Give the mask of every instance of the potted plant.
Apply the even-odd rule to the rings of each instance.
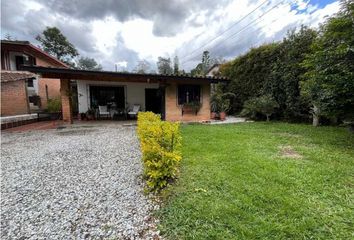
[[[212,93],[210,102],[211,112],[211,119],[216,119],[217,117],[218,112],[220,107],[219,104],[220,106],[220,100],[218,95],[217,94],[213,94]]]
[[[226,112],[230,110],[230,99],[222,98],[220,104],[220,120],[224,121],[226,118]]]
[[[51,120],[56,120],[61,118],[61,102],[60,98],[55,98],[53,99],[48,99],[47,106],[47,111]]]
[[[95,113],[96,113],[95,109],[91,108],[87,110],[86,115],[87,120],[94,120],[95,118]]]
[[[81,120],[87,120],[86,113],[82,113],[84,112],[78,114],[78,119]]]
[[[212,118],[213,116],[213,110],[216,116],[216,111],[219,111],[219,116],[222,121],[226,119],[226,111],[227,113],[230,109],[231,105],[231,99],[235,97],[235,94],[231,92],[225,92],[224,93],[223,88],[220,84],[216,85],[215,90],[212,95],[211,98],[211,102]]]

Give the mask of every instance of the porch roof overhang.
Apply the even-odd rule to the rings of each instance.
[[[230,80],[224,77],[215,77],[193,76],[186,74],[181,75],[177,75],[171,74],[172,75],[151,74],[129,73],[121,72],[99,71],[82,70],[74,69],[57,68],[34,66],[27,66],[23,65],[25,66],[21,66],[21,70],[29,71],[35,73],[40,74],[43,78],[62,79],[82,80],[107,81],[130,82],[140,82],[163,83],[176,82],[181,83],[181,82],[190,83],[197,83],[208,82],[210,83],[227,82]]]

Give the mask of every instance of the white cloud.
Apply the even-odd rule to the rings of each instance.
[[[289,28],[303,24],[315,27],[320,23],[324,21],[326,16],[333,14],[339,10],[339,1],[334,2],[321,8],[317,5],[312,5],[309,0],[287,0],[251,25],[246,26],[280,1],[276,0],[269,1],[252,14],[223,34],[222,33],[263,2],[263,0],[221,0],[216,3],[212,1],[203,4],[198,1],[187,2],[176,0],[171,0],[171,5],[167,5],[163,2],[149,2],[148,13],[135,11],[135,7],[145,9],[140,2],[135,1],[123,3],[126,10],[124,18],[119,18],[113,9],[103,9],[110,4],[101,4],[86,3],[85,7],[79,4],[73,6],[81,6],[84,11],[80,12],[80,8],[71,15],[67,13],[73,9],[63,3],[56,8],[53,0],[49,6],[45,0],[31,0],[27,1],[14,0],[2,2],[2,32],[3,36],[8,32],[20,39],[33,41],[35,36],[47,26],[58,26],[69,40],[73,42],[83,55],[94,58],[103,65],[104,69],[113,70],[115,65],[124,69],[132,70],[139,59],[146,59],[154,66],[158,56],[173,57],[177,53],[184,68],[188,70],[195,66],[200,59],[203,50],[209,50],[215,56],[221,56],[227,58],[232,58],[251,47],[262,43],[281,39]],[[86,17],[82,14],[92,14]],[[184,5],[189,4],[189,9]],[[243,28],[242,32],[236,33]],[[210,41],[218,36],[216,40]],[[174,19],[174,14],[178,16]]]

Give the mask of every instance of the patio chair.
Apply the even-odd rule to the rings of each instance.
[[[140,105],[136,104],[134,105],[132,110],[128,112],[129,117],[132,118],[137,118],[137,115],[140,109]]]
[[[99,118],[101,118],[101,116],[106,116],[104,117],[110,118],[110,113],[107,108],[107,105],[103,105],[105,106],[99,106],[99,111],[98,115],[99,113]]]

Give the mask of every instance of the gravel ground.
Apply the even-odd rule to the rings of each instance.
[[[138,141],[136,137],[134,126],[126,126],[115,124],[98,126],[75,126],[60,130],[51,130],[22,133],[2,133],[1,166],[1,239],[158,239],[158,232],[155,228],[157,221],[151,216],[151,212],[158,207],[144,195],[141,177],[142,171]]]

